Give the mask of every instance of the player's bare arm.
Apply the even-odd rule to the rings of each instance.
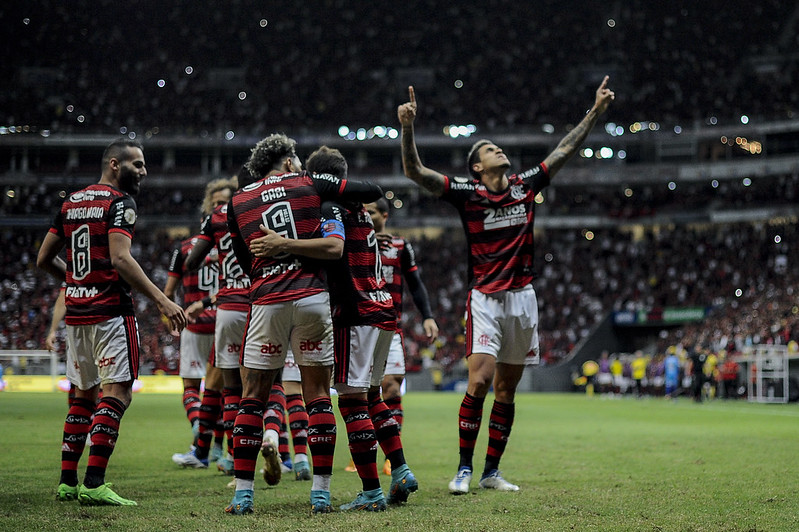
[[[180,277],[169,275],[165,286],[163,290],[164,294],[170,299],[173,299],[177,291],[178,286],[180,282]]]
[[[403,168],[406,176],[435,195],[440,196],[444,190],[445,181],[443,175],[424,166],[419,156],[415,141],[413,124],[416,116],[417,104],[413,87],[409,86],[409,101],[398,107],[398,116],[401,126],[401,148]]]
[[[185,268],[190,271],[198,270],[203,265],[203,261],[210,253],[214,246],[212,242],[202,239],[198,239],[198,240],[185,260]]]
[[[60,288],[55,304],[53,305],[51,322],[48,334],[45,340],[45,345],[48,350],[51,351],[55,348],[56,335],[59,324],[64,318],[66,314],[65,297],[65,290]]]
[[[188,306],[184,311],[187,317],[189,323],[194,323],[199,316],[206,308],[204,299],[199,301],[196,301]],[[209,297],[211,304],[215,304],[216,300],[216,295]]]
[[[269,257],[283,253],[288,253],[317,259],[330,260],[340,259],[343,253],[344,243],[342,239],[334,237],[330,237],[306,239],[296,239],[286,238],[272,230],[260,225],[261,230],[265,235],[254,239],[249,244],[250,253],[259,258]]]
[[[112,265],[126,282],[133,288],[155,303],[159,310],[168,320],[173,331],[181,331],[187,324],[187,319],[181,307],[166,297],[146,275],[139,264],[130,253],[131,239],[126,235],[119,232],[112,232],[108,234],[109,251]]]
[[[63,239],[52,233],[47,233],[40,247],[37,259],[37,267],[45,271],[61,282],[66,281],[66,263],[58,255],[65,243]]]
[[[567,134],[560,142],[553,152],[543,161],[549,172],[550,178],[554,176],[576,152],[596,123],[600,115],[605,112],[615,97],[615,93],[607,87],[609,77],[605,76],[596,92],[595,103],[580,123]]]

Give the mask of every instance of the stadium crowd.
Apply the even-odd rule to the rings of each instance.
[[[560,185],[556,183],[544,191],[545,200],[537,209],[538,215],[565,216],[600,216],[623,220],[631,220],[660,215],[670,216],[688,213],[694,217],[714,211],[760,208],[764,205],[774,207],[794,205],[799,197],[799,169],[793,172],[752,178],[681,183],[669,189],[669,183],[595,185],[590,187],[583,185]],[[39,215],[53,212],[66,193],[76,190],[88,183],[81,180],[58,185],[41,182],[7,186],[0,199],[0,215]],[[202,198],[202,188],[198,186],[147,186],[139,194],[142,216],[168,213],[173,216],[199,216],[198,207]],[[412,184],[404,189],[396,189],[394,193],[398,199],[403,200],[403,207],[392,214],[396,220],[416,219],[438,213],[445,216],[449,208],[429,195],[416,192]],[[370,177],[361,175],[362,180]]]
[[[582,338],[610,311],[655,309],[666,307],[707,307],[712,309],[704,322],[664,331],[656,348],[662,354],[671,346],[680,344],[688,348],[701,341],[717,352],[723,350],[734,356],[750,345],[764,343],[786,344],[799,338],[799,307],[795,290],[799,284],[797,230],[794,224],[742,223],[707,226],[661,226],[636,230],[602,229],[589,233],[565,229],[540,231],[537,235],[537,291],[541,315],[541,348],[543,365],[562,361]],[[459,370],[463,354],[463,294],[466,284],[466,265],[462,259],[464,241],[459,227],[443,234],[440,238],[414,238],[422,273],[441,332],[439,340],[432,346],[427,345],[418,312],[409,304],[403,316],[409,349],[409,370],[419,370],[434,362],[448,372]],[[2,229],[0,315],[0,349],[42,349],[58,286],[35,267],[34,258],[44,231]],[[146,299],[136,298],[142,337],[142,372],[176,373],[178,360],[177,343]],[[177,241],[162,231],[142,231],[134,241],[133,253],[159,287],[165,284],[170,253]]]
[[[651,120],[688,126],[715,116],[724,121],[743,116],[766,119],[791,117],[799,103],[792,81],[797,76],[795,4],[770,0],[735,9],[714,2],[680,6],[649,2],[581,5],[581,9],[566,9],[556,0],[537,1],[533,16],[525,3],[501,1],[441,5],[416,0],[403,3],[401,10],[392,4],[357,5],[340,0],[317,1],[311,13],[303,2],[270,6],[246,0],[233,0],[223,9],[182,5],[143,5],[132,11],[112,0],[74,2],[5,3],[0,9],[0,19],[4,20],[3,47],[15,59],[0,66],[0,122],[7,125],[27,124],[52,131],[117,133],[122,126],[132,130],[204,136],[235,132],[260,135],[266,122],[274,129],[296,131],[297,123],[311,131],[336,129],[341,123],[362,127],[394,123],[396,102],[411,80],[426,98],[420,127],[437,128],[450,123],[472,123],[487,132],[552,124],[559,128],[572,122],[588,91],[607,72],[624,98],[613,112],[618,121]],[[492,84],[492,98],[484,99],[486,79]],[[129,81],[123,84],[105,73],[114,71]],[[113,23],[114,32],[101,31]],[[283,98],[292,93],[291,106]]]

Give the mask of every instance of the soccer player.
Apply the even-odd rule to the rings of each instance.
[[[403,291],[406,282],[413,300],[423,319],[422,326],[428,340],[432,342],[437,338],[439,329],[432,312],[427,290],[421,279],[416,261],[416,255],[411,243],[400,237],[385,234],[385,228],[389,215],[389,204],[387,199],[381,198],[375,202],[364,205],[371,218],[380,246],[382,276],[386,283],[386,290],[391,294],[397,316],[397,328],[392,339],[384,376],[381,384],[383,400],[390,410],[401,432],[404,418],[401,389],[405,374],[405,357],[404,338],[401,326],[401,315]],[[387,458],[383,471],[388,475],[391,471],[390,462]]]
[[[468,386],[459,414],[460,461],[457,474],[449,485],[450,492],[457,495],[468,492],[472,474],[474,449],[482,418],[484,400],[493,382],[495,398],[490,417],[488,450],[480,484],[482,488],[516,492],[519,488],[502,477],[498,468],[513,424],[515,393],[528,357],[536,364],[538,359],[538,312],[535,292],[532,286],[534,243],[533,233],[535,197],[576,151],[614,97],[606,76],[596,91],[594,104],[581,121],[560,142],[541,164],[518,174],[508,174],[511,163],[504,151],[490,140],[477,141],[469,152],[466,162],[471,178],[450,178],[424,166],[419,157],[414,138],[414,124],[417,108],[413,87],[409,87],[409,101],[397,107],[402,130],[401,147],[405,175],[435,195],[447,200],[457,208],[467,236],[470,290],[466,305],[467,328]]]
[[[339,408],[347,428],[351,456],[364,488],[352,502],[340,506],[342,510],[383,511],[388,503],[406,502],[410,493],[418,490],[418,483],[405,461],[398,425],[380,396],[379,390],[393,333],[396,329],[396,315],[390,294],[384,289],[377,239],[371,219],[362,204],[349,201],[338,202],[327,201],[322,206],[322,233],[326,236],[337,236],[344,240],[343,257],[327,265],[335,344],[335,359],[334,384],[339,396]],[[345,180],[347,173],[347,164],[340,152],[323,146],[308,158],[307,167],[310,172],[322,175],[331,174]],[[382,491],[377,470],[377,442],[381,445],[392,466],[392,480],[387,500]]]
[[[203,266],[194,272],[185,268],[185,261],[200,238],[195,236],[181,242],[172,254],[168,271],[168,280],[163,292],[172,299],[182,283],[183,300],[190,323],[180,336],[180,374],[184,383],[183,404],[194,435],[194,444],[197,448],[195,453],[176,454],[171,457],[174,462],[185,467],[207,468],[214,426],[221,411],[221,393],[223,384],[221,371],[210,364],[213,354],[216,311],[211,302],[219,287],[217,266],[215,260],[218,256],[210,255]],[[210,215],[215,208],[228,202],[233,191],[233,185],[229,179],[217,179],[207,184],[203,207],[203,217]],[[200,389],[203,376],[207,379],[201,400]]]
[[[141,181],[147,175],[143,149],[140,143],[126,139],[113,142],[106,148],[102,157],[102,174],[99,182],[69,195],[65,200],[39,250],[37,265],[60,281],[66,281],[67,377],[77,388],[64,425],[61,478],[57,493],[58,500],[77,500],[84,505],[136,505],[135,501],[121,497],[105,482],[107,464],[116,445],[121,419],[132,399],[132,385],[138,374],[139,340],[131,287],[153,301],[175,331],[181,330],[188,324],[184,312],[152,283],[130,252],[136,217],[136,204],[133,197],[138,193]],[[83,485],[78,485],[77,466],[88,438],[91,443]],[[66,245],[66,262],[57,256]],[[97,403],[98,389],[102,384],[103,398]]]
[[[223,424],[228,444],[228,450],[233,449],[233,428],[241,397],[242,385],[239,364],[240,349],[249,307],[248,293],[251,281],[240,265],[232,247],[231,239],[227,226],[227,203],[216,207],[203,221],[198,239],[185,261],[185,269],[192,271],[199,269],[213,248],[217,249],[217,258],[219,286],[215,299],[217,309],[214,336],[214,350],[213,365],[221,371],[223,384],[222,395],[222,408]],[[203,446],[184,454],[184,466],[189,461],[197,463],[207,459],[206,450]],[[217,468],[227,474],[232,474],[234,468],[233,461],[229,454],[217,461]],[[240,184],[250,179],[249,173],[243,168],[230,186],[232,192],[236,189],[236,183]],[[195,461],[189,457],[193,453]]]
[[[372,201],[383,194],[379,187],[365,183],[347,181],[333,175],[312,175],[304,171],[295,150],[297,142],[281,134],[273,134],[257,143],[246,165],[251,173],[262,178],[239,190],[228,205],[228,223],[235,251],[245,271],[251,272],[253,283],[250,293],[251,309],[242,350],[241,371],[244,387],[240,409],[235,422],[234,452],[236,492],[226,511],[235,514],[251,513],[253,509],[253,482],[255,462],[262,443],[268,444],[267,467],[277,448],[277,433],[264,432],[260,424],[270,387],[285,364],[286,352],[290,348],[300,369],[303,393],[309,418],[309,445],[313,459],[311,502],[313,513],[331,512],[329,488],[336,434],[329,386],[333,361],[333,334],[330,313],[330,300],[321,263],[317,259],[332,259],[341,256],[343,244],[339,238],[322,238],[320,227],[322,198],[343,197],[356,201]],[[251,241],[259,237],[279,239],[282,246],[276,253],[252,257],[248,248]],[[281,233],[293,238],[284,240]]]

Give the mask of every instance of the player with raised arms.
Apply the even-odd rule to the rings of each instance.
[[[467,237],[469,286],[466,305],[466,354],[468,358],[468,386],[458,415],[460,459],[457,474],[449,484],[449,491],[455,495],[468,493],[472,474],[474,449],[481,423],[485,398],[493,383],[495,398],[490,415],[488,449],[479,487],[504,491],[518,491],[518,487],[502,478],[499,467],[513,424],[515,393],[527,361],[538,364],[538,305],[533,287],[534,225],[535,197],[574,154],[615,96],[605,76],[596,91],[594,104],[584,117],[539,165],[516,174],[508,174],[511,163],[504,151],[490,140],[477,141],[468,153],[467,166],[470,177],[448,177],[426,167],[421,162],[414,139],[414,121],[418,109],[413,87],[409,87],[409,101],[397,107],[402,130],[401,139],[402,161],[405,175],[435,195],[453,204],[458,211]]]

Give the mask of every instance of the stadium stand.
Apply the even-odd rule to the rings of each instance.
[[[34,267],[36,248],[64,194],[97,180],[101,149],[115,135],[134,135],[145,143],[149,174],[142,189],[139,227],[133,253],[162,287],[173,242],[197,229],[199,200],[206,181],[235,173],[257,138],[277,130],[298,138],[302,157],[323,142],[344,151],[354,176],[377,180],[393,197],[392,227],[412,235],[443,338],[432,348],[426,346],[414,308],[405,310],[412,370],[435,364],[456,374],[462,366],[462,320],[465,285],[462,232],[450,210],[402,176],[398,142],[374,126],[397,127],[396,110],[411,83],[424,103],[418,122],[423,161],[462,176],[464,154],[475,138],[442,133],[453,124],[474,124],[476,137],[490,136],[506,147],[515,167],[526,168],[540,161],[581,113],[599,77],[607,72],[618,97],[602,125],[544,194],[537,212],[538,282],[544,364],[561,362],[608,312],[674,306],[712,307],[706,321],[670,330],[657,340],[657,350],[703,338],[733,354],[754,343],[786,343],[799,339],[796,299],[799,167],[799,96],[791,84],[796,77],[799,10],[793,3],[768,0],[738,11],[711,2],[682,7],[648,2],[600,4],[569,11],[553,0],[537,2],[534,21],[525,3],[493,1],[442,6],[415,0],[396,6],[321,0],[311,15],[305,2],[274,7],[244,0],[232,0],[223,8],[143,5],[134,10],[109,1],[9,3],[0,6],[5,30],[0,39],[12,60],[0,64],[0,280],[0,349],[41,348],[58,286]],[[176,343],[145,299],[138,299],[145,372],[177,370]],[[355,141],[338,133],[345,124]]]

